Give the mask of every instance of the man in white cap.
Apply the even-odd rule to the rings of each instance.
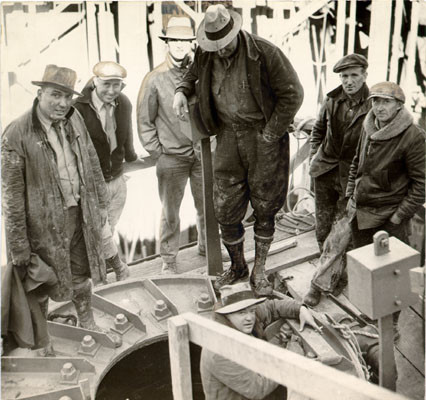
[[[105,226],[103,234],[104,238],[104,253],[107,269],[112,269],[115,273],[117,282],[126,279],[129,275],[128,266],[120,260],[117,247],[112,236],[126,202],[127,188],[125,179],[123,175],[123,161],[134,162],[138,157],[134,150],[133,141],[132,118],[131,120],[132,107],[128,97],[121,92],[125,86],[123,81],[127,75],[125,68],[113,61],[103,61],[96,64],[93,69],[94,77],[90,79],[82,91],[83,96],[76,100],[75,107],[82,115],[98,155],[110,199],[108,210],[109,227]]]
[[[168,23],[165,35],[158,36],[166,42],[167,48],[166,60],[145,76],[140,89],[137,106],[138,133],[143,146],[156,161],[159,194],[162,204],[162,212],[160,226],[160,253],[163,263],[161,272],[165,274],[177,272],[176,258],[179,250],[180,224],[179,212],[188,179],[190,180],[191,189],[197,214],[196,219],[198,234],[198,250],[201,255],[205,255],[205,234],[202,189],[202,169],[199,156],[194,149],[194,143],[181,131],[179,121],[172,109],[174,92],[177,85],[181,80],[190,62],[193,43],[195,38],[191,24],[190,19],[185,17],[171,17]]]
[[[266,300],[266,298],[256,298],[249,283],[244,282],[224,286],[220,289],[221,299],[215,306],[215,321],[249,335],[265,340],[264,330],[268,325],[281,318],[299,318],[301,331],[306,323],[318,331],[319,328],[307,307],[286,296],[282,299],[276,300]],[[203,349],[201,354],[200,367],[203,388],[206,400],[224,400],[263,399],[277,388],[278,384],[242,366],[208,350]]]
[[[47,65],[41,81],[32,81],[34,85],[40,86],[32,108],[8,126],[2,136],[2,206],[5,223],[8,257],[24,283],[27,278],[28,269],[35,256],[43,262],[38,266],[46,265],[54,271],[57,281],[53,286],[41,285],[37,290],[41,311],[47,317],[48,296],[55,301],[72,301],[76,309],[80,326],[85,329],[106,332],[95,323],[91,303],[91,280],[95,285],[106,281],[102,244],[102,227],[107,219],[108,196],[99,161],[81,115],[72,107],[73,95],[82,96],[73,89],[77,78],[75,71],[54,65]],[[44,349],[44,355],[52,355],[53,348],[48,344]],[[111,334],[116,345],[120,345],[120,338]]]
[[[303,100],[303,89],[294,69],[281,50],[266,40],[241,30],[242,21],[240,14],[221,5],[212,5],[207,9],[205,17],[196,33],[199,46],[195,54],[194,62],[177,87],[173,107],[177,116],[183,118],[188,109],[187,98],[193,94],[197,95],[198,100],[194,114],[199,117],[195,122],[210,135],[217,135],[217,145],[214,163],[214,198],[215,214],[221,228],[222,240],[229,253],[232,263],[230,268],[216,280],[215,288],[246,278],[249,272],[244,256],[243,244],[244,238],[243,220],[249,201],[254,209],[255,259],[251,282],[257,295],[272,295],[272,287],[265,274],[265,262],[274,234],[275,215],[284,204],[287,192],[289,165],[289,138],[287,130]]]

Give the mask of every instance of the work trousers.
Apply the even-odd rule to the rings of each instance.
[[[192,195],[196,211],[196,222],[198,234],[198,243],[199,247],[205,247],[205,230],[203,204],[202,169],[201,162],[195,156],[191,158],[185,158],[172,155],[162,154],[157,161],[156,168],[156,172],[158,180],[159,195],[162,203],[162,209],[160,225],[160,254],[164,262],[170,263],[176,261],[176,257],[179,250],[180,223],[179,213],[186,186],[189,178]]]
[[[217,146],[214,159],[214,174],[213,197],[216,217],[220,225],[223,241],[230,243],[238,242],[244,235],[243,221],[249,201],[253,207],[255,220],[254,229],[256,236],[267,238],[272,238],[275,230],[275,216],[285,202],[288,185],[289,161],[289,138],[287,133],[279,139],[271,143],[266,142],[262,135],[262,125],[257,124],[251,127],[240,128],[226,126],[217,136]]]
[[[79,287],[85,283],[90,277],[90,269],[82,226],[82,212],[80,206],[69,207],[67,211],[68,215],[68,223],[66,227],[66,236],[68,240],[71,266],[72,280],[74,289]]]
[[[113,238],[114,231],[125,205],[127,194],[127,187],[124,176],[122,175],[106,183],[107,190],[109,195],[108,218],[108,223],[103,228],[103,246],[105,259],[111,258],[119,252]]]
[[[333,223],[342,217],[346,208],[347,202],[341,185],[338,166],[335,168],[315,178],[314,179],[315,200],[316,218],[316,237],[321,253],[323,248],[323,245],[331,230]]]

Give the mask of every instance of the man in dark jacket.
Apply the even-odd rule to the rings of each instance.
[[[47,316],[48,296],[56,301],[73,300],[81,328],[104,332],[95,322],[91,306],[91,280],[95,285],[106,281],[102,248],[102,226],[106,223],[108,195],[97,156],[81,116],[72,106],[72,95],[81,95],[73,90],[77,77],[75,71],[54,65],[47,65],[42,81],[31,82],[40,87],[32,108],[8,126],[2,136],[2,206],[5,223],[8,257],[24,283],[32,259],[36,256],[49,268],[53,269],[57,282],[51,289],[42,284],[38,289],[38,299],[43,314]],[[45,355],[52,355],[53,350],[50,345],[45,348]],[[113,339],[119,346],[120,340],[114,335]]]
[[[425,132],[413,123],[413,117],[404,106],[405,96],[402,90],[397,84],[390,82],[383,82],[373,86],[369,92],[372,99],[372,108],[364,120],[361,138],[355,156],[351,165],[346,196],[351,199],[348,207],[355,207],[355,216],[351,223],[354,246],[357,248],[373,242],[373,236],[378,230],[383,230],[407,243],[409,220],[425,201]]]
[[[370,107],[369,101],[367,100],[369,91],[366,83],[368,62],[364,56],[357,54],[350,54],[339,60],[333,68],[334,73],[338,73],[342,84],[328,94],[320,110],[311,135],[311,158],[310,173],[314,181],[316,216],[316,236],[321,253],[323,249],[323,245],[331,230],[333,222],[341,218],[346,207],[345,194],[350,164],[355,153],[363,121]],[[304,300],[309,305],[317,305],[320,299],[321,293],[316,286],[312,285]],[[347,281],[343,278],[342,284]]]
[[[107,268],[112,268],[115,272],[117,281],[126,279],[129,275],[128,266],[120,260],[117,247],[114,242],[112,236],[125,205],[127,190],[125,179],[123,175],[123,160],[130,162],[138,158],[133,147],[132,121],[131,117],[132,109],[130,101],[122,92],[124,85],[123,80],[127,75],[126,69],[113,61],[98,62],[93,69],[94,77],[87,84],[82,92],[83,96],[76,101],[75,107],[82,115],[98,155],[110,199],[108,211],[109,223],[104,229],[104,252]]]
[[[257,295],[271,295],[272,288],[265,275],[265,262],[274,235],[274,217],[285,201],[288,184],[289,152],[289,137],[286,131],[303,100],[303,91],[296,73],[288,60],[278,48],[264,39],[241,30],[241,18],[239,14],[220,5],[213,5],[207,9],[205,17],[197,32],[198,47],[193,63],[176,90],[173,108],[178,118],[184,118],[184,112],[188,110],[187,97],[197,94],[199,121],[205,131],[212,135],[217,135],[217,147],[214,162],[214,203],[216,216],[221,228],[223,242],[229,253],[232,263],[231,268],[215,281],[215,289],[248,276],[248,270],[243,251],[244,230],[242,223],[249,200],[254,209],[255,257],[255,263],[251,278],[251,282]]]

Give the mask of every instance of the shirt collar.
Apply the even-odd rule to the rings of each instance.
[[[44,128],[47,133],[50,129],[52,125],[53,121],[49,119],[41,112],[40,107],[39,105],[38,105],[36,110],[38,119]]]
[[[105,104],[99,97],[97,94],[96,89],[97,88],[94,88],[91,95],[92,100],[93,104],[98,112],[100,112]],[[112,106],[116,106],[116,101],[112,101],[114,102],[110,103]]]

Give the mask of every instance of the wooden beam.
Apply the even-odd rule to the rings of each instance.
[[[206,236],[207,266],[208,275],[218,275],[223,272],[223,268],[220,245],[220,239],[218,225],[214,212],[213,199],[213,174],[210,141],[210,137],[201,139],[202,175],[203,173],[203,194],[204,212],[205,232]]]
[[[337,61],[338,59],[342,58],[345,53],[344,49],[345,39],[346,17],[346,0],[338,0],[337,5],[337,20],[336,43],[336,52],[335,56]]]
[[[349,25],[348,46],[347,53],[350,54],[354,52],[355,44],[355,39],[356,17],[356,10],[357,0],[350,0],[350,8]]]
[[[179,316],[168,319],[168,327],[169,349],[171,374],[172,378],[173,400],[193,400],[191,373],[188,325],[186,321]]]
[[[387,1],[379,0],[372,0],[371,7],[370,36],[369,39],[368,59],[370,67],[369,70],[369,81],[373,84],[387,80],[388,66],[389,48],[388,44],[390,39],[390,27],[391,19],[392,3]]]
[[[298,393],[316,400],[342,399],[349,400],[407,400],[407,398],[355,377],[312,360],[300,355],[281,348],[208,319],[191,313],[186,313],[179,315],[189,324],[189,340],[194,343],[244,366],[249,369],[281,384]],[[175,342],[169,339],[169,343],[175,347]],[[173,320],[177,317],[169,318],[169,325]],[[189,370],[185,365],[185,371]],[[182,325],[181,320],[177,322]]]
[[[396,369],[394,353],[394,339],[393,316],[391,314],[379,319],[379,360],[379,384],[384,387],[395,392],[396,386]]]
[[[392,41],[391,59],[390,68],[389,80],[393,82],[397,82],[399,64],[400,52],[400,47],[402,43],[401,35],[401,31],[403,10],[403,0],[396,0],[395,4],[394,21],[395,19],[394,25]]]

